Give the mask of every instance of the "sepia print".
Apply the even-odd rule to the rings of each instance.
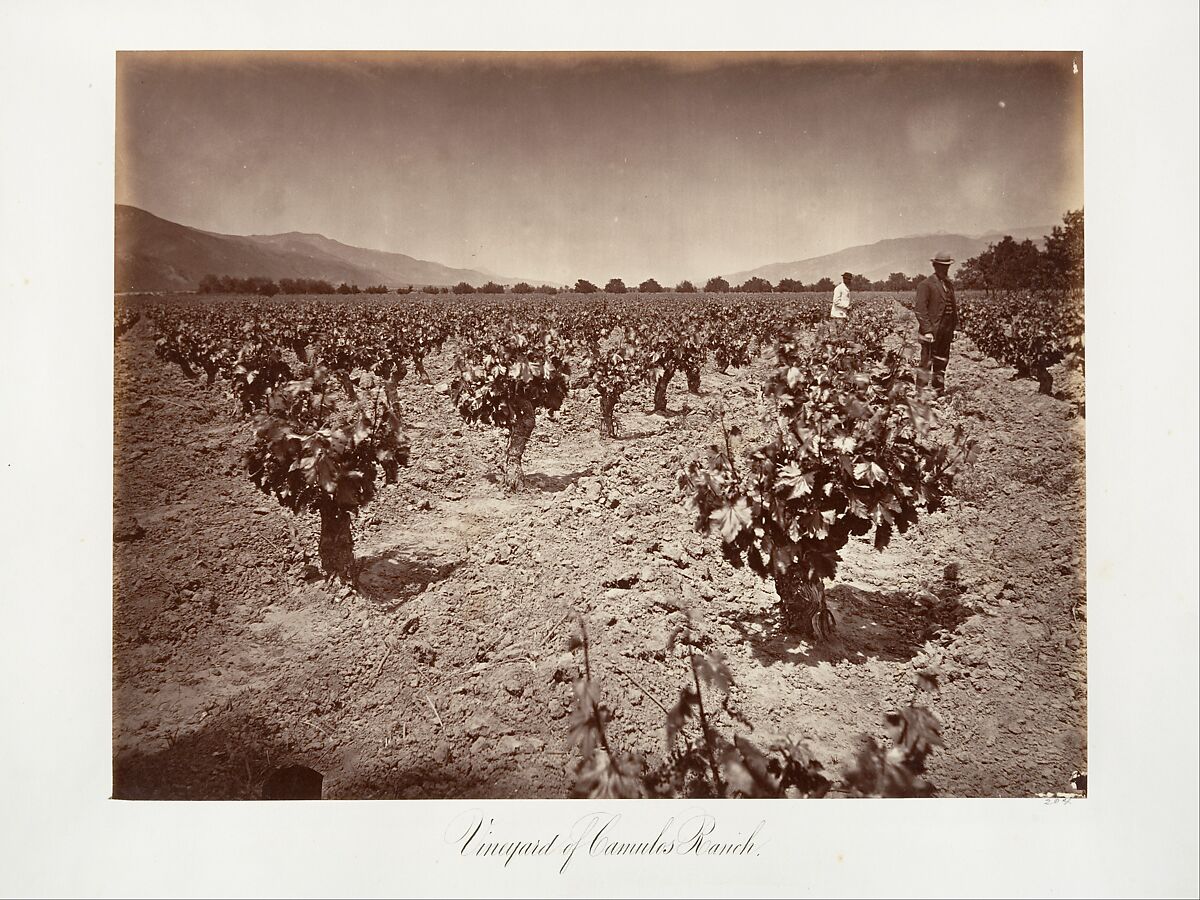
[[[117,56],[114,447],[113,797],[125,799],[410,799],[621,797],[1082,797],[1087,791],[1083,250],[1083,55],[1075,52],[579,53],[120,52]]]

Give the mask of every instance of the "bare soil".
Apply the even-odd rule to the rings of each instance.
[[[298,763],[323,772],[326,798],[565,797],[574,764],[565,726],[579,660],[566,648],[574,609],[587,619],[594,670],[616,715],[611,735],[624,747],[662,754],[664,713],[688,675],[687,662],[663,649],[670,629],[691,609],[710,643],[727,656],[737,683],[718,717],[724,727],[765,742],[775,736],[804,737],[835,773],[852,758],[862,732],[882,735],[881,714],[912,699],[918,669],[937,664],[942,690],[929,704],[942,722],[946,747],[933,756],[931,778],[943,796],[1023,796],[1071,790],[1072,775],[1086,768],[1083,426],[1078,403],[1047,396],[957,339],[948,372],[944,427],[963,422],[980,443],[980,459],[949,504],[879,554],[865,541],[852,542],[828,595],[839,629],[833,642],[814,647],[780,630],[773,586],[723,561],[717,539],[697,535],[674,484],[677,471],[719,436],[715,412],[757,434],[765,360],[729,375],[704,372],[700,396],[688,394],[682,375],[671,382],[668,416],[649,415],[650,391],[629,392],[618,407],[621,438],[600,440],[597,400],[588,388],[575,391],[555,421],[540,415],[526,454],[527,490],[510,496],[501,482],[502,434],[463,425],[443,389],[453,362],[449,351],[429,360],[434,384],[404,383],[414,463],[353,521],[361,591],[329,586],[316,574],[317,516],[293,516],[252,486],[239,461],[250,435],[230,400],[155,358],[148,323],[142,321],[116,347],[114,658],[114,797],[249,800],[278,767]],[[1076,397],[1081,385],[1058,372],[1056,385]]]

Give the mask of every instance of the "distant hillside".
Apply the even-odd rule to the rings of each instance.
[[[252,276],[324,279],[336,285],[343,282],[367,285],[385,284],[393,288],[406,285],[452,285],[463,281],[477,286],[496,279],[476,270],[454,268],[400,254],[348,246],[320,235],[297,233],[245,236],[217,234],[174,223],[137,208],[118,204],[116,208],[115,283],[116,291],[146,291],[195,290],[204,274]]]
[[[961,263],[1009,234],[1019,241],[1030,238],[1040,243],[1044,235],[1050,233],[1052,225],[1022,228],[975,237],[956,234],[940,234],[888,239],[871,244],[848,248],[831,254],[790,262],[773,263],[725,276],[732,285],[757,276],[776,283],[784,277],[811,284],[826,276],[837,282],[844,271],[866,276],[870,280],[885,280],[891,273],[902,272],[909,276],[931,272],[930,257],[940,250],[948,250],[957,261],[951,272]]]

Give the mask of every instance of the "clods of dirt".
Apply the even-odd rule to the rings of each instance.
[[[525,460],[526,491],[509,496],[496,478],[504,437],[494,430],[463,425],[440,384],[451,377],[450,351],[429,360],[433,384],[403,383],[413,463],[353,521],[360,571],[357,590],[326,582],[316,566],[316,521],[284,511],[251,485],[239,462],[250,433],[229,399],[156,359],[145,320],[117,344],[114,558],[114,794],[131,798],[259,798],[274,772],[297,765],[322,773],[325,798],[566,797],[575,760],[565,724],[581,659],[567,644],[577,613],[589,627],[591,667],[615,716],[609,737],[624,748],[662,753],[664,714],[690,676],[685,658],[666,649],[668,635],[692,612],[705,645],[724,654],[736,679],[727,702],[712,704],[719,727],[765,742],[775,735],[805,738],[834,773],[853,756],[861,732],[882,736],[882,714],[913,699],[920,672],[937,671],[941,692],[928,702],[942,723],[946,747],[932,756],[930,778],[944,796],[1025,796],[1065,790],[1086,766],[1086,620],[1082,419],[1075,404],[1046,395],[958,340],[950,361],[943,427],[964,426],[979,442],[979,462],[959,482],[957,496],[880,554],[866,540],[851,542],[827,595],[839,627],[832,641],[814,647],[780,630],[772,584],[724,563],[715,538],[697,536],[675,486],[675,473],[719,437],[718,412],[752,439],[761,432],[763,360],[729,375],[704,373],[699,396],[685,394],[682,376],[671,385],[668,416],[650,415],[650,393],[634,388],[621,400],[618,440],[600,440],[595,401],[586,387],[572,394],[559,415],[540,417]]]

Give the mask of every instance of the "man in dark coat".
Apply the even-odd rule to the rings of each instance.
[[[920,365],[923,371],[932,371],[932,385],[939,395],[944,389],[944,378],[957,321],[957,304],[953,287],[948,276],[949,266],[955,261],[947,251],[939,251],[931,260],[935,273],[928,276],[918,285],[914,309],[919,325],[922,350]]]

